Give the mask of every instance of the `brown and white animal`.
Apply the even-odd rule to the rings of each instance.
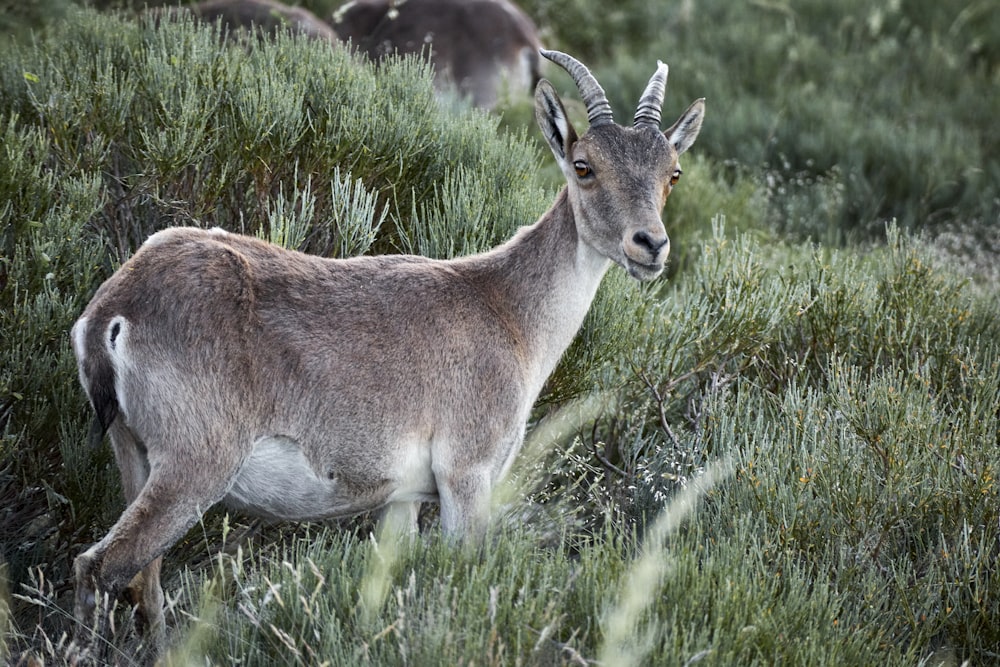
[[[440,90],[452,85],[478,107],[489,108],[495,106],[506,85],[512,91],[532,91],[539,79],[539,41],[535,25],[525,13],[509,0],[354,0],[343,5],[334,13],[330,22],[342,40],[350,40],[353,46],[376,61],[394,53],[402,55],[427,53],[435,72],[435,83]]]
[[[637,280],[651,280],[662,272],[670,244],[659,214],[682,172],[677,158],[693,144],[702,124],[704,101],[695,101],[665,133],[658,126],[668,67],[660,62],[640,100],[632,127],[617,125],[603,90],[585,66],[566,54],[545,51],[544,55],[572,74],[588,110],[590,128],[579,137],[553,87],[544,79],[537,86],[535,116],[567,181],[549,211],[504,244],[486,253],[445,261],[413,256],[372,256],[333,260],[294,252],[251,238],[214,229],[174,228],[155,233],[98,291],[70,332],[82,385],[111,441],[129,505],[105,537],[75,559],[75,613],[81,627],[75,647],[85,653],[90,624],[106,622],[96,602],[101,594],[113,599],[128,588],[156,648],[163,642],[164,623],[159,575],[162,556],[216,502],[273,520],[307,520],[348,515],[384,507],[414,523],[420,501],[438,501],[443,532],[475,539],[486,527],[492,490],[521,448],[530,411],[543,385],[575,335],[610,264],[618,264]]]

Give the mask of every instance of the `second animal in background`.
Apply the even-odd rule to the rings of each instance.
[[[280,30],[292,30],[313,38],[334,42],[340,41],[337,34],[327,23],[311,12],[303,8],[285,5],[275,0],[204,0],[185,7],[193,14],[200,19],[207,22],[219,21],[229,34],[234,35],[243,30],[254,30],[266,34],[272,34]]]
[[[270,35],[280,30],[292,30],[314,38],[332,42],[349,42],[354,49],[376,62],[390,55],[427,55],[434,71],[438,91],[453,90],[479,108],[493,108],[505,94],[529,96],[540,78],[539,40],[534,22],[510,0],[355,0],[340,6],[326,22],[305,8],[289,6],[275,0],[204,0],[184,8],[203,21],[219,22],[229,35],[251,30]]]
[[[482,109],[494,107],[507,89],[514,94],[529,94],[540,79],[539,38],[534,23],[521,9],[508,0],[354,0],[343,5],[333,14],[330,23],[340,38],[373,60],[378,60],[390,55],[427,54],[435,72],[435,81],[439,90],[452,86]]]

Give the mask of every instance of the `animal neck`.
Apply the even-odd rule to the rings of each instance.
[[[589,309],[610,261],[580,238],[567,192],[564,187],[551,208],[534,224],[521,229],[508,242],[489,252],[474,258],[481,266],[484,289],[505,313],[524,345],[524,351],[535,375],[538,391],[576,335]]]

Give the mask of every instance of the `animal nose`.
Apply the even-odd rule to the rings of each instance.
[[[634,234],[632,240],[638,246],[645,249],[654,257],[658,256],[661,250],[665,246],[669,247],[669,240],[666,234],[654,236],[647,231],[641,230]]]

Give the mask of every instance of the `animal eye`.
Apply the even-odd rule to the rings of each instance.
[[[670,182],[671,186],[675,185],[679,180],[682,173],[683,173],[681,169],[676,169],[670,178]]]
[[[574,162],[574,168],[576,173],[578,177],[583,178],[591,174],[591,170],[588,164],[585,161],[579,160]]]

